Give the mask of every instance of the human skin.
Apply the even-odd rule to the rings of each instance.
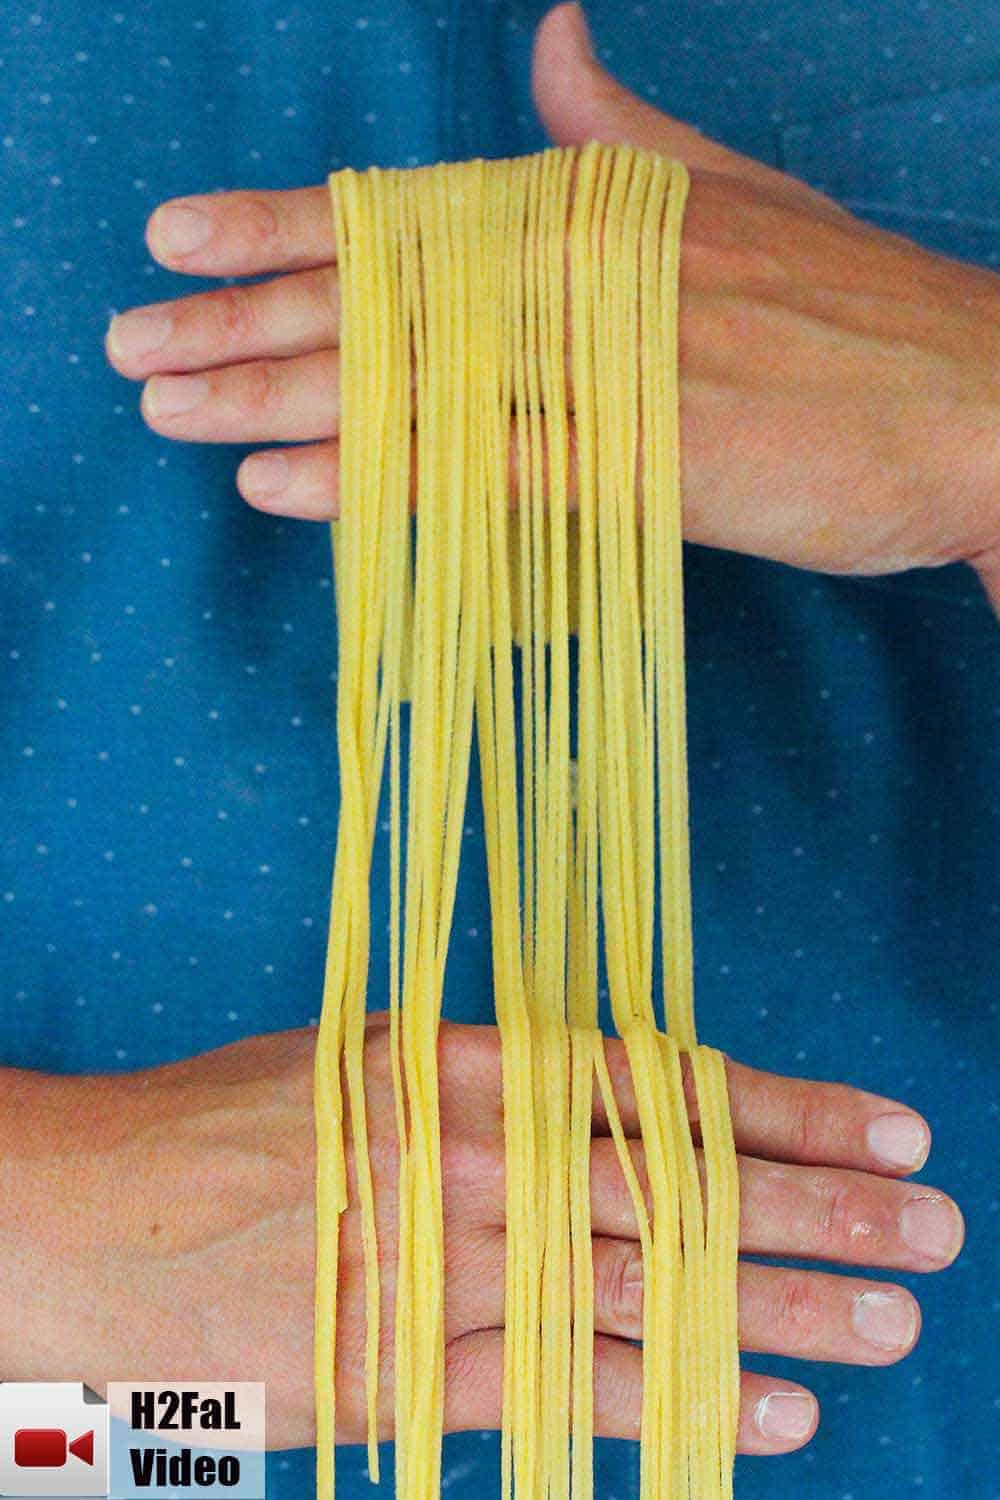
[[[0,1379],[82,1379],[95,1388],[148,1371],[160,1379],[265,1380],[270,1448],[313,1443],[314,1139],[312,1105],[314,1030],[305,1028],[245,1039],[189,1060],[115,1076],[52,1076],[12,1069],[0,1071],[0,1187],[7,1210],[0,1225],[4,1292]],[[924,1162],[931,1141],[926,1121],[903,1105],[842,1085],[787,1079],[726,1061],[741,1188],[740,1246],[743,1253],[841,1263],[850,1275],[740,1262],[739,1333],[744,1350],[869,1365],[891,1364],[910,1350],[920,1332],[919,1306],[908,1289],[863,1275],[871,1266],[924,1273],[950,1264],[963,1242],[963,1222],[955,1203],[935,1188],[902,1180]],[[500,1422],[505,1216],[500,1045],[496,1028],[444,1023],[439,1042],[445,1264],[446,1428],[495,1428]],[[591,1184],[596,1315],[595,1418],[598,1434],[634,1438],[640,1432],[641,1370],[642,1263],[633,1210],[600,1099],[594,1090]],[[380,1437],[391,1437],[398,1153],[385,1013],[369,1017],[364,1062],[382,1284]],[[363,1259],[352,1146],[347,1140],[349,1206],[342,1220],[336,1361],[339,1442],[365,1440]],[[801,1447],[815,1431],[818,1405],[805,1387],[769,1375],[743,1372],[738,1447],[745,1452],[771,1455]],[[609,1069],[641,1183],[646,1188],[634,1101],[622,1045],[608,1040]],[[695,1141],[700,1140],[694,1095],[685,1076]]]
[[[543,18],[535,42],[533,80],[536,105],[553,142],[626,141],[685,159],[692,177],[682,240],[679,345],[683,521],[689,540],[837,573],[879,573],[965,561],[974,565],[995,607],[1000,608],[1000,276],[947,258],[865,223],[795,179],[719,145],[632,96],[594,61],[579,7],[564,3]],[[183,275],[271,277],[132,310],[114,319],[107,340],[108,357],[122,374],[144,382],[141,412],[155,431],[178,440],[298,445],[245,458],[236,478],[243,497],[260,509],[324,521],[338,507],[339,305],[334,239],[327,190],[319,187],[280,192],[231,192],[173,200],[154,211],[147,228],[148,247],[159,262]]]

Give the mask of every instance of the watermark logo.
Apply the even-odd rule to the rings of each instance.
[[[263,1383],[180,1382],[113,1382],[108,1385],[106,1402],[82,1383],[0,1383],[0,1496],[75,1498],[107,1495],[113,1500],[190,1496],[228,1496],[235,1500],[265,1500],[265,1407]]]
[[[109,1412],[106,1402],[81,1382],[4,1382],[0,1384],[0,1493],[6,1496],[92,1497],[108,1495]]]

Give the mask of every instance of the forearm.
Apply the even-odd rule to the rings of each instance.
[[[0,1379],[82,1380],[100,1392],[109,1381],[137,1377],[265,1380],[272,1401],[271,1446],[300,1446],[313,1438],[310,1347],[313,1286],[312,1058],[315,1033],[306,1029],[251,1038],[194,1058],[132,1073],[68,1078],[0,1069],[0,1184],[6,1209],[0,1229]]]
[[[83,1148],[93,1136],[97,1090],[82,1093],[75,1080],[19,1069],[4,1069],[0,1075],[0,1189],[6,1209],[0,1227],[0,1262],[3,1286],[0,1373],[4,1379],[46,1379],[73,1378],[60,1354],[59,1305],[70,1313],[63,1326],[72,1323],[77,1288],[67,1284],[67,1248],[90,1239],[96,1187],[94,1169]]]
[[[138,1203],[135,1182],[121,1170],[121,1147],[134,1126],[133,1104],[141,1092],[141,1075],[66,1077],[18,1069],[0,1069],[0,1185],[6,1210],[0,1224],[0,1379],[104,1381],[124,1346],[122,1335],[135,1313],[135,1286],[127,1271]]]

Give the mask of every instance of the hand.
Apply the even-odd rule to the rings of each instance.
[[[554,142],[628,141],[685,159],[692,177],[683,238],[680,341],[682,470],[685,535],[695,541],[828,571],[874,573],[968,559],[1000,609],[1000,278],[867,225],[798,181],[708,140],[628,93],[600,68],[589,52],[582,12],[572,3],[550,10],[536,34],[533,89],[541,116]],[[107,355],[121,374],[146,381],[141,407],[148,424],[167,437],[195,441],[303,444],[248,457],[237,474],[242,495],[262,509],[320,520],[335,515],[338,502],[338,294],[331,215],[326,187],[281,192],[234,192],[176,200],[155,210],[146,229],[150,251],[163,264],[183,274],[241,276],[278,273],[271,282],[233,286],[131,311],[112,322]]]
[[[192,1377],[267,1381],[269,1446],[290,1448],[314,1442],[312,1381],[313,1219],[312,1029],[249,1038],[184,1062],[112,1077],[55,1078],[7,1073],[0,1109],[0,1181],[6,1202],[21,1205],[1,1231],[7,1292],[1,1378],[84,1379],[95,1388],[143,1372],[166,1380]],[[938,1270],[955,1258],[964,1236],[961,1215],[952,1201],[933,1188],[893,1179],[921,1165],[930,1143],[926,1124],[905,1107],[849,1087],[784,1079],[729,1062],[728,1076],[741,1182],[741,1247],[743,1252],[918,1271]],[[439,1047],[446,1274],[446,1425],[450,1429],[497,1427],[500,1419],[505,1204],[499,1038],[494,1027],[445,1024]],[[909,1351],[919,1334],[919,1306],[907,1290],[882,1281],[743,1262],[739,1272],[739,1340],[748,1351],[871,1365],[891,1364]],[[595,1420],[601,1435],[638,1437],[642,1353],[629,1341],[641,1335],[641,1262],[633,1211],[598,1095],[595,1099],[591,1172],[596,1309]],[[368,1018],[365,1073],[383,1287],[381,1436],[391,1436],[397,1156],[385,1014]],[[364,1441],[364,1289],[359,1217],[349,1152],[349,1202],[342,1227],[337,1358],[338,1438]],[[744,1453],[779,1453],[802,1446],[816,1429],[816,1402],[801,1386],[764,1375],[743,1373],[739,1447]],[[611,1040],[607,1057],[627,1135],[635,1137],[637,1123],[623,1047]],[[631,1147],[643,1180],[641,1146]]]

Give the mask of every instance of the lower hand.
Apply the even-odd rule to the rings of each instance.
[[[312,1110],[313,1029],[249,1038],[187,1061],[113,1077],[52,1078],[26,1073],[5,1093],[18,1122],[0,1157],[0,1184],[18,1211],[1,1230],[7,1291],[1,1377],[12,1379],[84,1379],[95,1388],[145,1371],[161,1379],[265,1380],[269,1447],[295,1447],[314,1442],[312,1369],[314,1148]],[[848,1275],[740,1262],[739,1331],[742,1348],[759,1353],[869,1365],[893,1364],[914,1346],[920,1326],[919,1305],[904,1287],[865,1278],[867,1267],[930,1272],[952,1262],[964,1230],[957,1206],[933,1187],[896,1180],[922,1163],[930,1140],[925,1122],[903,1106],[847,1086],[792,1080],[727,1063],[741,1186],[740,1249],[749,1254],[844,1263]],[[439,1044],[446,1277],[446,1427],[494,1428],[500,1424],[505,1214],[499,1035],[494,1027],[445,1024]],[[641,1258],[632,1206],[598,1096],[594,1106],[591,1176],[596,1309],[595,1420],[599,1435],[636,1438],[640,1429],[641,1361]],[[391,1437],[397,1156],[386,1016],[369,1017],[364,1068],[383,1285],[381,1437]],[[338,1440],[364,1442],[364,1291],[360,1220],[348,1151],[350,1206],[342,1220],[337,1365]],[[743,1372],[739,1450],[760,1455],[791,1451],[807,1442],[816,1427],[817,1403],[804,1387],[775,1377]],[[607,1059],[641,1181],[642,1154],[623,1047],[610,1040]]]

